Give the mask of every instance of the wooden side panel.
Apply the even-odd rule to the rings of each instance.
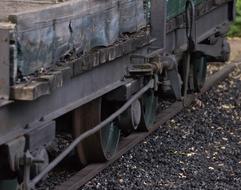
[[[50,66],[55,63],[62,57],[70,52],[74,51],[77,53],[84,53],[95,47],[102,46],[109,46],[118,40],[120,34],[126,32],[131,33],[137,31],[146,24],[144,14],[143,1],[137,0],[107,0],[103,1],[97,0],[72,0],[45,8],[40,10],[14,14],[9,17],[12,23],[16,23],[17,27],[18,57],[18,66],[23,75],[28,75],[43,67],[45,68]]]

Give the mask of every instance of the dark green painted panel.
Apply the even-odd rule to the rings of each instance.
[[[185,8],[186,0],[167,0],[168,4],[167,2],[167,18],[169,19],[176,16],[181,13],[185,11]],[[196,5],[202,2],[207,1],[205,0],[194,0],[194,1]]]

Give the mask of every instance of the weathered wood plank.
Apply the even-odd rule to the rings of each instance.
[[[9,15],[9,20],[17,24],[19,32],[20,31],[22,31],[32,29],[41,28],[45,26],[51,26],[54,20],[63,22],[70,19],[83,17],[84,16],[93,14],[107,10],[117,6],[119,0],[107,0],[103,1],[95,0],[72,0],[61,3],[47,6],[42,8],[40,7],[37,9],[30,10],[26,9],[25,11],[19,12]]]
[[[143,1],[135,0],[107,0],[103,1],[95,0],[69,0],[69,1],[57,4],[41,7],[37,9],[31,9],[24,12],[19,12],[9,15],[9,20],[16,24],[17,38],[18,50],[17,54],[18,66],[23,75],[28,75],[43,67],[48,68],[57,62],[64,55],[71,51],[76,51],[76,53],[84,52],[85,53],[95,47],[102,46],[107,46],[111,45],[118,40],[120,33],[131,33],[137,31],[146,25],[144,13]],[[111,51],[114,53],[117,51]]]
[[[27,100],[29,101],[34,100],[41,96],[50,94],[50,89],[49,84],[46,80],[46,82],[42,82],[32,81],[31,83],[26,85],[27,84],[22,84],[16,85],[12,87],[11,88],[11,98],[17,100]]]

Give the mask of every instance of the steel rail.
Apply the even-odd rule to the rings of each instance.
[[[88,137],[94,134],[100,130],[115,119],[121,114],[129,108],[133,102],[137,100],[140,97],[146,92],[154,86],[154,81],[152,80],[151,79],[147,85],[146,85],[139,91],[134,95],[132,96],[130,100],[129,100],[119,109],[102,122],[90,130],[89,130],[81,135],[72,142],[64,151],[47,166],[40,174],[35,177],[29,182],[28,189],[34,188],[37,183],[47,174],[63,160],[79,143]]]

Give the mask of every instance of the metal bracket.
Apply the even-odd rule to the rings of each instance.
[[[177,61],[174,55],[167,55],[169,56],[162,57],[162,59],[163,67],[167,74],[168,79],[170,80],[171,86],[177,100],[180,100],[182,95],[181,93],[181,89],[182,83],[181,78],[179,74]]]
[[[55,129],[56,131],[55,121],[50,121],[34,130],[33,130],[26,134],[26,141],[27,148],[28,148],[30,152],[34,152],[40,148],[41,147],[45,147],[47,146],[54,140],[55,136]]]
[[[24,165],[24,172],[23,189],[25,190],[29,190],[33,189],[32,185],[31,184],[30,177],[31,167],[33,164],[44,163],[44,160],[33,157],[29,151],[27,150],[26,152],[20,161],[20,163],[23,167]]]
[[[181,87],[182,83],[180,75],[179,75],[177,63],[175,56],[169,55],[160,55],[163,53],[163,49],[158,49],[144,56],[142,55],[135,55],[131,56],[131,62],[135,61],[133,60],[135,59],[139,59],[141,63],[137,64],[133,63],[128,69],[129,74],[136,77],[141,76],[153,76],[155,83],[155,89],[157,92],[158,88],[158,75],[162,74],[164,70],[166,71],[168,79],[170,80],[171,86],[175,95],[176,99],[181,99]]]
[[[228,60],[229,59],[230,51],[230,47],[227,41],[220,37],[216,40],[216,43],[212,44],[197,44],[196,47],[195,51],[198,52],[200,52],[209,57],[209,61],[214,62],[224,62]]]
[[[142,85],[143,85],[143,81],[141,80],[135,80],[131,79],[131,80],[122,86],[113,91],[109,94],[108,94],[104,97],[109,101],[117,101],[124,102],[131,98],[131,96],[135,93],[140,89],[141,89]]]
[[[19,159],[23,157],[24,153],[25,147],[26,142],[25,137],[22,136],[6,144],[7,146],[10,167],[12,171],[17,171],[19,168]]]
[[[153,75],[157,73],[161,73],[162,71],[161,56],[163,54],[164,50],[161,48],[155,48],[157,47],[153,48],[153,51],[149,52],[145,55],[141,55],[137,54],[131,55],[130,60],[131,64],[129,68],[128,67],[128,72],[132,75],[138,76],[141,75],[141,76],[148,75]]]

